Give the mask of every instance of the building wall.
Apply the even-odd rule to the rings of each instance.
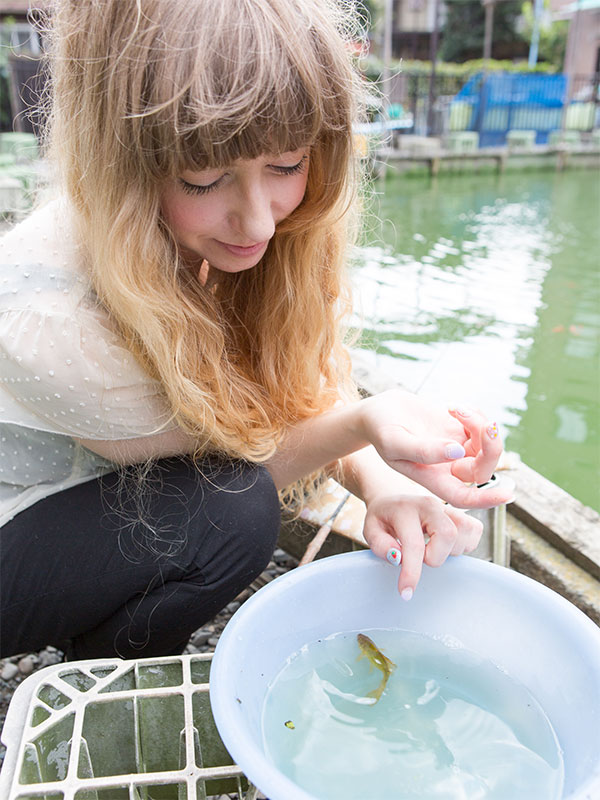
[[[597,8],[576,11],[576,0],[551,0],[551,7],[554,19],[568,19],[570,23],[565,57],[564,72],[570,75],[588,76],[600,71],[600,0]]]
[[[396,0],[394,10],[394,26],[397,31],[405,33],[409,32],[424,33],[433,31],[434,25],[434,20],[435,0]]]
[[[599,70],[600,34],[600,8],[577,12],[571,20],[567,42],[564,70],[568,75],[590,75]]]

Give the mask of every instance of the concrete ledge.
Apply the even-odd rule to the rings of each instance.
[[[515,501],[509,508],[510,514],[523,523],[533,532],[596,579],[600,581],[600,515],[574,498],[562,489],[524,464],[519,464],[516,468],[505,471],[515,482]]]
[[[507,516],[507,529],[511,542],[511,568],[536,580],[560,594],[589,616],[596,624],[600,625],[600,582],[529,528],[510,513]]]
[[[569,167],[578,168],[600,168],[600,148],[597,144],[579,145],[561,144],[556,145],[536,145],[532,147],[492,147],[461,153],[446,149],[408,153],[392,148],[383,148],[377,151],[376,159],[399,171],[405,172],[417,168],[428,171],[431,175],[449,171],[473,171],[489,166],[501,172],[506,169],[553,168],[559,171]]]

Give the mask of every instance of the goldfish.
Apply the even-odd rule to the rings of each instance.
[[[357,636],[357,640],[360,650],[359,659],[366,656],[370,663],[371,667],[374,666],[382,672],[382,679],[380,685],[374,690],[370,692],[368,696],[375,698],[375,703],[379,700],[383,692],[391,674],[396,667],[396,665],[380,651],[371,639],[366,635],[359,633]]]

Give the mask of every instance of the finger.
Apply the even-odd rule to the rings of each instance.
[[[365,538],[369,543],[370,549],[376,556],[385,560],[393,566],[400,567],[402,563],[402,549],[399,542],[390,534],[372,524],[368,534],[365,525]],[[410,589],[411,598],[414,589]]]
[[[453,464],[437,465],[423,465],[410,462],[398,462],[397,470],[439,498],[449,503],[456,508],[489,508],[514,501],[514,482],[503,474],[501,481],[489,482],[486,486],[478,487],[474,483],[470,485],[457,477],[453,473],[457,465]]]
[[[466,437],[465,448],[468,455],[476,455],[480,448],[480,431],[482,426],[485,421],[485,417],[477,410],[467,407],[449,409],[449,413],[458,421],[462,424]]]
[[[496,467],[503,450],[503,443],[496,423],[486,423],[480,433],[481,449],[474,458],[466,458],[457,463],[452,465],[452,473],[461,480],[481,484],[489,481]]]
[[[481,484],[489,481],[494,472],[503,451],[503,442],[499,432],[498,426],[495,422],[487,425],[482,431],[481,440],[481,451],[475,458],[473,473],[475,482]]]
[[[445,508],[446,513],[456,526],[457,532],[457,536],[450,555],[455,556],[473,552],[479,543],[483,530],[483,523],[479,520],[462,511],[447,505]]]
[[[453,550],[458,534],[456,526],[451,518],[445,513],[444,508],[440,503],[434,501],[435,505],[424,520],[424,530],[430,537],[425,549],[424,561],[428,566],[437,567],[441,566]]]
[[[514,498],[514,482],[510,479],[503,477],[502,481],[497,483],[479,487],[474,485],[470,486],[458,482],[458,486],[447,486],[443,495],[438,492],[438,496],[442,497],[454,507],[464,509],[490,508],[512,502]]]
[[[409,518],[405,518],[401,530],[396,531],[402,550],[402,565],[398,585],[398,589],[402,598],[407,601],[411,599],[421,576],[425,549],[425,543],[421,521],[416,510],[413,510]]]
[[[475,458],[468,456],[451,465],[451,471],[454,476],[464,483],[475,483],[474,472],[475,474]]]
[[[374,518],[365,520],[364,536],[374,554],[383,559],[387,559],[390,549],[395,549],[400,542],[401,556],[401,567],[398,585],[399,591],[403,599],[410,600],[421,576],[425,545],[422,526],[416,505],[409,508],[403,507],[389,514],[384,523],[380,519]]]
[[[389,465],[393,467],[396,461],[410,461],[421,464],[437,464],[464,458],[466,452],[464,447],[459,441],[419,437],[401,428],[396,428],[386,442],[385,453],[379,453]]]
[[[480,520],[465,514],[468,523],[465,527],[464,536],[460,536],[459,539],[463,538],[463,544],[462,553],[469,554],[476,550],[480,542],[484,529],[483,522]]]

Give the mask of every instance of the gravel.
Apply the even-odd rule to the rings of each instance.
[[[273,553],[273,558],[265,570],[253,584],[242,592],[235,600],[230,603],[211,621],[193,633],[185,650],[185,654],[209,653],[214,651],[222,631],[233,614],[252,594],[278,576],[297,566],[298,561],[279,548]],[[6,659],[0,659],[0,730],[3,725],[11,698],[18,685],[27,677],[43,667],[59,663],[64,660],[64,654],[51,645],[36,653],[22,653]],[[4,745],[0,742],[0,769],[6,752]],[[230,800],[238,795],[224,796],[222,800]]]

